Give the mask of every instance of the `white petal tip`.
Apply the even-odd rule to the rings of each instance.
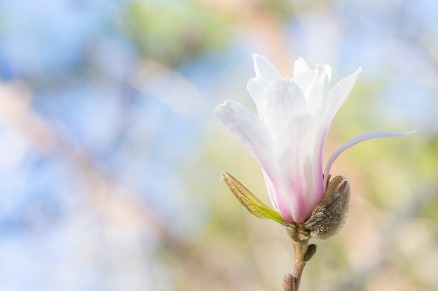
[[[272,65],[269,59],[265,56],[261,54],[254,53],[253,55],[252,53],[253,62],[254,60],[254,65],[257,67],[262,66],[268,64],[269,66],[273,66]]]
[[[281,77],[280,73],[276,67],[266,56],[259,54],[254,54],[252,55],[254,62],[254,68],[256,75],[256,77],[261,77],[269,81]]]
[[[309,67],[304,59],[305,58],[299,57],[294,63],[294,75],[296,76],[304,72],[309,70]]]
[[[224,102],[223,104],[220,104],[216,106],[214,110],[214,111],[215,116],[217,112],[221,110],[224,106]]]
[[[218,108],[224,107],[228,107],[232,105],[233,102],[236,102],[232,100],[225,100],[224,102],[218,105],[217,105],[215,110]]]
[[[231,100],[226,100],[225,102],[216,106],[213,112],[214,116],[216,116],[218,119],[220,116],[223,112],[226,107],[230,107],[231,105]]]
[[[256,61],[258,59],[260,59],[264,57],[263,55],[257,53],[253,53],[252,56],[253,60]]]

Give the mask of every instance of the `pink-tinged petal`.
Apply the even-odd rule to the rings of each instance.
[[[309,67],[304,59],[300,57],[299,59],[294,62],[294,76],[296,76],[310,70]]]
[[[255,72],[257,77],[261,77],[267,80],[267,81],[271,81],[278,78],[281,78],[281,75],[276,66],[271,63],[269,59],[264,56],[257,54],[253,54],[254,66]]]
[[[250,151],[262,168],[265,176],[269,178],[265,182],[272,184],[271,189],[276,187],[279,174],[278,170],[278,166],[274,156],[274,144],[268,131],[264,124],[245,107],[241,104],[239,102],[227,100],[224,104],[219,105],[215,108],[214,115],[226,125],[240,140]],[[274,190],[269,191],[271,201],[275,208],[277,204],[274,194]]]
[[[286,210],[292,214],[294,221],[301,223],[305,221],[310,215],[317,202],[315,197],[316,191],[312,176],[314,171],[312,162],[315,143],[315,137],[318,126],[318,121],[312,114],[300,114],[295,116],[287,123],[288,125],[283,132],[276,145],[276,154],[285,189],[284,193],[279,193],[281,198],[276,200],[280,203],[280,212],[283,216],[282,208],[286,208]]]
[[[270,133],[274,141],[274,142],[278,139],[286,123],[294,116],[301,113],[308,113],[307,105],[305,97],[302,91],[295,82],[289,79],[278,79],[271,82],[266,88],[264,94],[264,101],[263,110],[264,122]]]
[[[327,162],[326,167],[324,171],[325,183],[330,172],[331,166],[338,156],[347,149],[359,143],[370,139],[390,137],[395,137],[407,135],[417,132],[413,131],[405,133],[394,132],[384,131],[371,131],[373,132],[368,132],[360,134],[354,137],[345,143],[340,147],[332,153]]]
[[[325,68],[319,64],[316,69],[313,79],[304,92],[306,97],[310,112],[319,119],[321,119],[324,113],[326,106],[327,99],[329,88],[329,80]]]

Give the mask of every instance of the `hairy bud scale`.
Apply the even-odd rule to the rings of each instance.
[[[329,182],[323,197],[313,210],[309,219],[303,223],[304,228],[308,229],[313,237],[321,239],[326,239],[337,233],[342,227],[345,221],[347,215],[350,196],[350,188],[349,181],[345,178],[341,176],[337,176]]]

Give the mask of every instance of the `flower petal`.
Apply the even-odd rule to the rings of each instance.
[[[309,67],[304,59],[300,57],[299,59],[294,62],[294,76],[296,76],[310,70]]]
[[[324,148],[327,136],[334,118],[339,109],[345,101],[349,94],[358,76],[363,70],[360,68],[337,83],[334,87],[330,89],[328,95],[324,113],[321,120],[317,135],[317,142],[321,147],[319,153],[319,157],[315,151],[315,162],[320,164],[322,170],[322,162],[324,155]],[[322,185],[325,189],[325,180]],[[318,176],[318,173],[313,174]],[[328,178],[326,175],[324,179]],[[316,165],[314,168],[316,169]]]
[[[312,176],[314,171],[312,168],[314,164],[312,161],[315,144],[315,136],[318,125],[317,119],[312,114],[299,114],[290,119],[286,128],[276,144],[276,155],[283,179],[284,189],[284,193],[278,193],[279,210],[284,218],[284,211],[292,213],[293,220],[300,223],[305,221],[310,215],[315,205],[317,204],[314,185]]]
[[[276,66],[271,63],[269,59],[262,55],[257,54],[253,54],[254,66],[255,71],[257,77],[261,77],[269,81],[271,81],[278,78],[281,78],[281,75]]]
[[[324,133],[324,128],[320,123],[316,132],[315,143],[313,155],[312,165],[313,173],[312,171],[313,184],[315,188],[315,196],[314,198],[315,204],[319,203],[324,194],[323,171],[323,162],[325,147],[326,136]]]
[[[237,101],[226,100],[225,103],[217,106],[214,112],[215,116],[225,124],[240,140],[250,151],[262,168],[267,184],[273,184],[268,186],[269,197],[274,207],[276,207],[277,203],[274,195],[277,177],[279,176],[278,167],[274,157],[274,145],[271,137],[265,125],[245,107]]]
[[[329,82],[331,79],[331,75],[332,73],[331,66],[327,64],[323,66],[325,67],[324,68],[327,74]]]
[[[332,121],[339,109],[345,101],[350,93],[356,80],[358,76],[362,71],[360,67],[358,70],[346,77],[340,81],[332,88],[329,91],[328,97],[323,119],[326,126],[327,131],[330,126]]]
[[[305,92],[307,88],[313,79],[315,75],[315,70],[309,70],[294,76],[292,79],[295,82],[295,84],[296,82],[303,92]]]
[[[263,94],[268,83],[269,82],[260,77],[256,77],[250,79],[247,84],[247,89],[249,92],[253,100],[256,105],[260,120],[264,120],[263,112],[264,94]]]
[[[270,132],[274,142],[278,139],[286,123],[295,115],[302,113],[308,113],[307,104],[304,94],[295,82],[289,79],[278,79],[271,82],[266,88],[264,95],[264,101],[263,110],[264,122],[269,131]]]
[[[316,69],[313,79],[304,92],[306,97],[310,112],[319,119],[321,119],[324,113],[326,105],[329,88],[329,80],[325,69],[322,65],[318,65]]]
[[[325,179],[324,184],[325,186],[327,178],[330,173],[331,166],[338,156],[347,149],[359,143],[367,140],[376,138],[393,137],[408,135],[417,132],[413,131],[405,133],[396,132],[382,131],[371,131],[373,132],[368,132],[360,134],[354,137],[345,143],[340,147],[332,153],[327,162],[326,167],[324,171],[324,175]]]

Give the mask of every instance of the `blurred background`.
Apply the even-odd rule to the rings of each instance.
[[[301,56],[310,64],[331,63],[335,82],[360,67],[364,69],[352,93],[334,121],[326,150],[327,155],[352,136],[370,130],[419,131],[408,137],[370,141],[349,150],[333,165],[332,174],[348,176],[351,181],[352,195],[349,217],[340,234],[326,241],[317,241],[318,252],[305,268],[301,290],[438,290],[438,181],[438,2],[433,0],[348,1],[344,0],[223,0],[150,1],[130,0],[42,0],[32,4],[24,0],[0,1],[0,290],[157,290],[161,291],[234,290],[281,290],[282,276],[293,269],[293,250],[284,229],[272,221],[256,219],[241,206],[220,180],[220,172],[228,170],[267,203],[265,185],[258,165],[242,145],[212,114],[214,107],[226,99],[235,99],[256,110],[246,89],[246,81],[254,76],[251,55],[254,51],[268,56],[286,76],[292,74],[293,60]]]

